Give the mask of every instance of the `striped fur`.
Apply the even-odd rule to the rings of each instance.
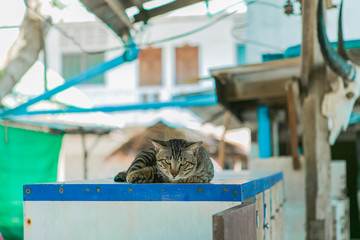
[[[154,146],[153,148],[149,148],[142,151],[135,157],[135,159],[126,172],[121,172],[115,176],[114,180],[118,182],[141,183],[207,183],[212,180],[214,173],[213,165],[205,149],[201,146],[202,142],[189,142],[183,139],[172,139],[168,141],[151,140]]]

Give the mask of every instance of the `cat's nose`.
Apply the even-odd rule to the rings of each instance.
[[[170,169],[170,172],[173,177],[177,176],[178,175],[178,171],[175,170],[177,169]]]

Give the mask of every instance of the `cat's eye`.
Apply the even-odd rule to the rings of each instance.
[[[171,161],[170,160],[166,160],[164,161],[168,164],[171,164]]]
[[[187,164],[189,162],[185,161],[183,162],[181,162],[181,166],[183,166]]]

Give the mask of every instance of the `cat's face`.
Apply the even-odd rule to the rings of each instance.
[[[154,146],[157,153],[156,155],[157,163],[159,170],[163,172],[169,179],[174,180],[178,180],[184,178],[190,177],[195,172],[197,164],[197,154],[202,142],[188,142],[182,139],[172,139],[168,141],[151,140]]]

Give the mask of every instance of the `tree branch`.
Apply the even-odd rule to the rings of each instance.
[[[41,4],[39,0],[26,0],[28,6],[20,31],[19,36],[10,49],[4,62],[0,66],[0,100],[9,93],[10,93],[12,89],[25,73],[36,61],[40,52],[43,48],[43,41],[50,27],[50,24],[43,23],[39,11]]]

